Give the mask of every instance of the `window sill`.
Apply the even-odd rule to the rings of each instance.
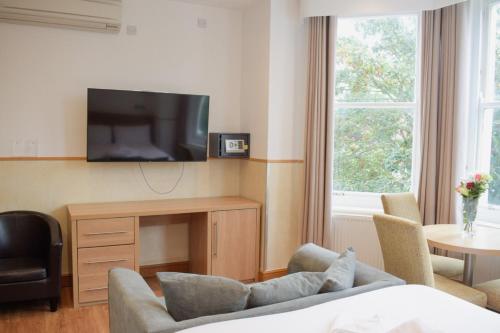
[[[383,214],[383,210],[379,209],[372,208],[354,207],[338,206],[334,206],[332,209],[332,215],[355,216],[361,216],[370,217],[370,218],[375,214]]]
[[[334,192],[332,198],[332,206],[333,204],[332,212],[334,213],[345,215],[354,215],[371,216],[374,214],[383,212],[380,198],[381,194],[377,193],[361,192]]]
[[[499,229],[500,229],[500,223],[492,222],[480,221],[476,221],[476,223],[474,224],[484,227]]]

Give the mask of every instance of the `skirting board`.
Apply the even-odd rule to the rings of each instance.
[[[189,272],[189,261],[183,262],[177,262],[161,264],[140,266],[140,274],[145,278],[154,277],[157,272]],[[281,277],[287,274],[288,270],[285,268],[263,272],[259,272],[259,281],[264,281],[272,279]],[[72,274],[63,274],[61,282],[63,287],[72,287]]]
[[[287,275],[288,271],[286,268],[282,268],[284,269],[278,269],[269,271],[261,272],[259,274],[259,281],[264,281],[272,279],[281,277]]]
[[[155,277],[157,272],[180,272],[185,273],[189,272],[189,260],[184,262],[177,262],[161,264],[151,265],[145,265],[140,267],[140,273],[144,278]]]
[[[182,262],[177,262],[160,264],[152,265],[148,265],[140,266],[140,274],[145,278],[154,277],[157,272],[189,272],[189,261]],[[72,274],[63,274],[61,281],[62,287],[72,287]]]

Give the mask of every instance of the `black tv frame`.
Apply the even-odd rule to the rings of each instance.
[[[169,160],[165,159],[149,159],[127,158],[113,158],[89,159],[89,113],[90,113],[88,105],[89,91],[94,90],[109,91],[124,92],[160,94],[164,94],[186,96],[208,97],[208,116],[210,112],[210,95],[192,94],[187,94],[141,90],[104,89],[100,88],[87,88],[87,113],[86,132],[87,136],[86,149],[86,161],[90,163],[107,163],[111,162],[115,163],[130,162],[145,162],[166,163],[181,162],[179,163],[190,162],[205,162],[208,160],[209,128],[209,120],[207,120],[207,128],[205,138],[205,152],[202,159]],[[123,125],[132,123],[136,124],[138,119],[144,123],[151,122],[151,117],[147,115],[131,115],[128,119],[126,118],[120,120]],[[106,120],[106,116],[103,112],[100,116],[103,123],[110,121]],[[150,136],[154,137],[154,132],[152,131]]]

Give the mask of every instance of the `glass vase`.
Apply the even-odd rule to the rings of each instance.
[[[471,198],[463,197],[463,230],[465,235],[471,237],[474,235],[474,231],[473,227],[475,219],[476,219],[478,206],[479,198]]]

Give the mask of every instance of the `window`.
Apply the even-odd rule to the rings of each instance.
[[[482,219],[490,220],[494,220],[493,214],[495,214],[498,222],[498,212],[500,209],[500,1],[489,1],[485,11],[485,28],[483,34],[483,51],[482,82],[481,95],[479,109],[479,118],[480,128],[478,137],[479,147],[479,164],[478,168],[490,173],[493,178],[489,191],[483,199],[482,205],[483,210]],[[485,207],[491,212],[483,212]]]
[[[335,68],[334,168],[333,173],[335,194],[346,197],[354,191],[359,201],[361,191],[366,194],[374,193],[410,191],[412,187],[412,172],[413,168],[415,119],[417,114],[417,59],[419,20],[418,15],[397,16],[366,18],[342,18],[338,20]],[[380,197],[371,195],[378,201]]]

